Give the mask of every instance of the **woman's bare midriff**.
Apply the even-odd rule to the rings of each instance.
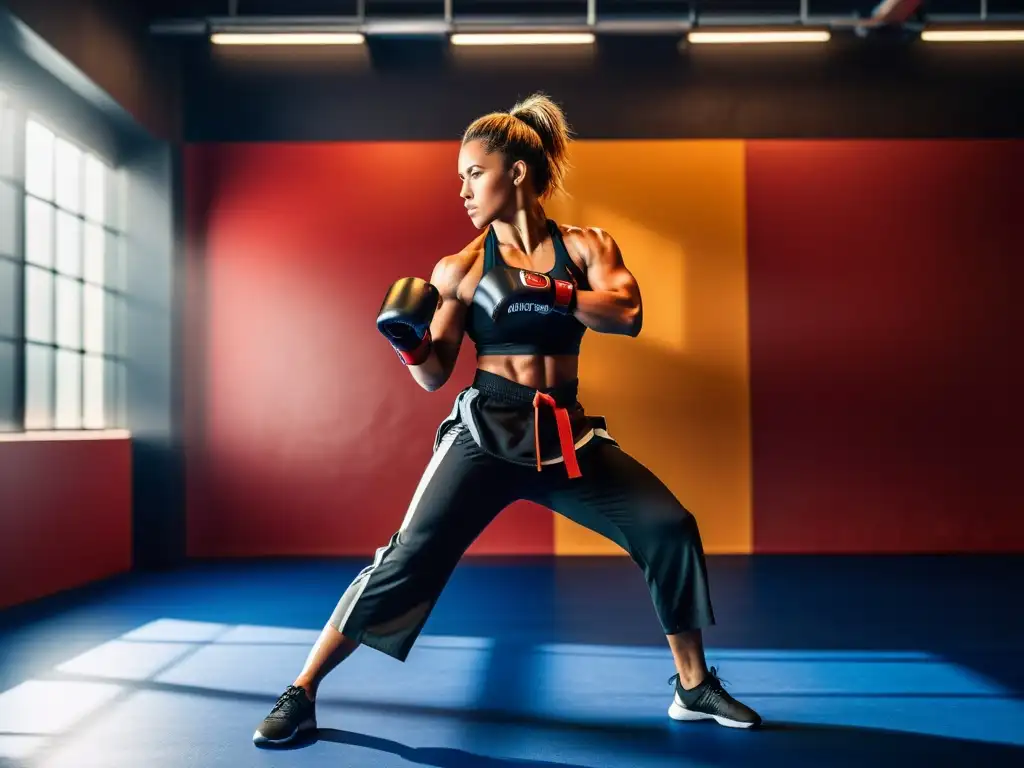
[[[484,371],[496,374],[533,389],[549,389],[574,380],[578,375],[578,357],[574,355],[544,356],[518,355],[487,355],[478,358],[477,367]]]

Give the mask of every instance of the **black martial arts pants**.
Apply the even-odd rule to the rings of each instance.
[[[404,661],[458,562],[474,540],[505,507],[517,500],[528,500],[544,506],[618,543],[641,569],[665,634],[712,626],[714,621],[702,544],[696,520],[654,474],[612,442],[594,440],[577,454],[582,476],[571,480],[560,466],[546,467],[543,471],[499,459],[479,448],[465,424],[456,424],[441,439],[416,490],[399,529],[345,591],[329,622],[347,637]]]

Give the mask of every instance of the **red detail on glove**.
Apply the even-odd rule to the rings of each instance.
[[[548,277],[542,274],[526,271],[521,272],[523,282],[527,287],[534,288],[544,288],[548,286]]]
[[[572,282],[560,280],[554,280],[555,295],[554,304],[554,309],[568,313],[572,311],[576,287]]]
[[[426,361],[430,354],[432,347],[432,338],[429,328],[420,343],[415,349],[406,351],[395,348],[396,353],[405,365],[419,365]]]
[[[541,404],[551,407],[555,414],[562,454],[569,478],[574,479],[582,476],[577,460],[570,420],[566,409],[558,406],[554,398],[547,394],[537,391],[533,403],[535,411],[535,449],[538,472],[542,470],[539,430],[539,408]]]

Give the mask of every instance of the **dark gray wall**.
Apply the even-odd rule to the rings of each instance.
[[[119,119],[118,112],[126,113],[156,139],[175,141],[180,137],[180,85],[175,49],[148,36],[147,3],[143,0],[3,0],[0,6],[4,6],[89,80],[94,90],[103,92],[111,105],[105,110],[108,118]]]
[[[185,84],[184,130],[187,141],[426,139],[456,139],[470,120],[484,111],[510,108],[516,99],[540,88],[560,101],[581,138],[937,137],[1004,137],[1024,135],[1024,46],[938,46],[928,43],[846,38],[819,47],[701,46],[679,53],[673,41],[630,41],[602,44],[597,51],[558,52],[528,48],[502,55],[491,49],[448,49],[436,44],[407,42],[373,46],[370,56],[344,49],[246,50],[188,43],[183,60]]]
[[[108,112],[116,110],[116,104],[88,82],[86,78],[62,61],[58,53],[0,5],[0,78],[11,95],[25,108],[43,113],[56,123],[74,127],[78,138],[112,163],[116,161],[126,139],[132,141],[142,139],[146,133],[124,116],[119,119],[111,119]]]
[[[183,445],[181,430],[181,383],[178,377],[178,300],[177,279],[176,194],[177,152],[166,143],[152,140],[135,144],[124,158],[129,199],[127,229],[129,241],[128,298],[128,383],[127,416],[133,444],[133,531],[136,566],[149,568],[168,567],[180,563],[186,556]]]

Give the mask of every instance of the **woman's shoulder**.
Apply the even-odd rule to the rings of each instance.
[[[563,237],[599,242],[611,239],[611,235],[604,228],[593,226],[582,226],[558,223],[557,225]]]
[[[473,270],[476,265],[482,261],[486,232],[476,238],[459,251],[441,258],[435,266],[431,281],[438,288],[442,295],[455,296],[459,286],[463,281]]]
[[[558,226],[570,255],[586,265],[592,256],[616,247],[614,239],[605,229],[594,226],[581,226],[559,223]]]

